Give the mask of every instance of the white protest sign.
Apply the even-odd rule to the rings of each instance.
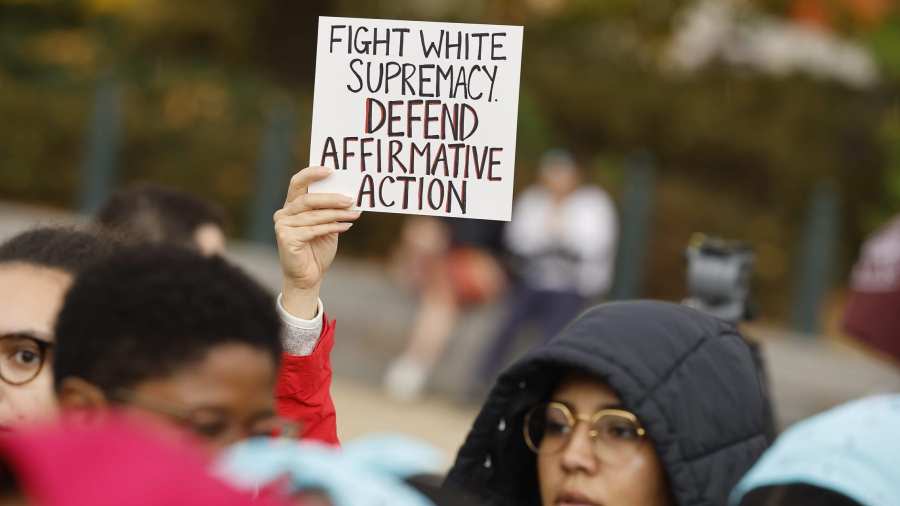
[[[523,27],[350,18],[320,17],[309,165],[332,167],[336,171],[327,180],[314,184],[309,191],[347,194],[355,198],[357,210],[501,220],[509,221],[511,214]]]

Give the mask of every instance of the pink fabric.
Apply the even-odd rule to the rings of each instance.
[[[199,448],[187,445],[179,438],[162,436],[121,418],[88,425],[69,422],[58,425],[32,428],[5,435],[0,440],[0,458],[13,469],[21,490],[37,506],[264,506],[285,505],[271,497],[254,500],[247,492],[240,492],[210,475],[207,470],[208,458]]]

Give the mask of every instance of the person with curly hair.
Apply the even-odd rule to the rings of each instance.
[[[272,296],[248,276],[219,256],[209,257],[171,246],[148,246],[125,249],[82,272],[66,295],[55,329],[57,338],[53,368],[54,382],[61,407],[70,414],[95,413],[111,408],[186,428],[217,448],[254,435],[284,434],[294,430],[291,423],[277,416],[273,394],[282,348],[279,336],[281,327]]]

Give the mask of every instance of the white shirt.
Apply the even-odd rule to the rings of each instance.
[[[582,186],[559,204],[555,204],[550,193],[543,188],[535,186],[524,191],[515,202],[512,220],[505,232],[505,240],[511,251],[525,258],[525,282],[538,289],[562,291],[576,291],[583,296],[592,297],[606,292],[611,286],[617,234],[617,220],[615,206],[605,191],[595,186]]]

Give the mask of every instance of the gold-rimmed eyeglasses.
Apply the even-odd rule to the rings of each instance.
[[[646,438],[646,431],[640,423],[636,415],[628,411],[620,409],[602,409],[591,415],[579,415],[563,402],[549,402],[533,406],[524,417],[523,431],[526,444],[534,452],[538,454],[560,452],[568,445],[579,423],[587,424],[595,455],[604,462],[615,463],[623,462],[634,454]]]

